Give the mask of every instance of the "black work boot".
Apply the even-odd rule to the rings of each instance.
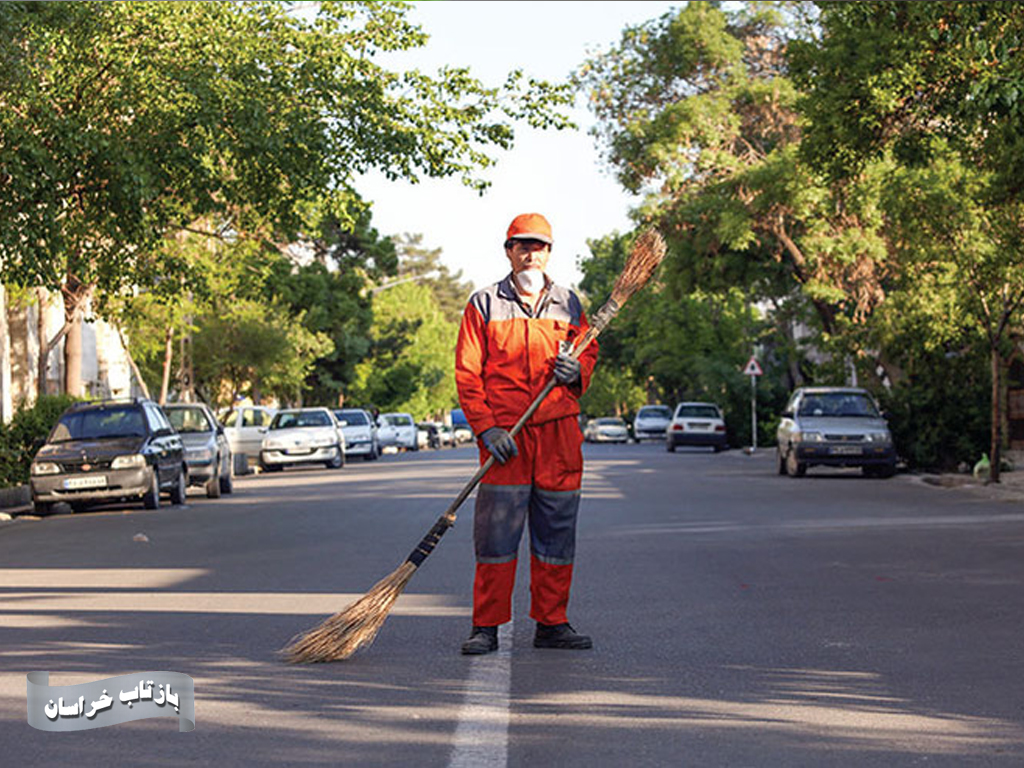
[[[480,655],[490,653],[496,651],[498,647],[497,626],[473,626],[471,636],[462,644],[461,653],[465,655]]]
[[[570,649],[577,650],[588,649],[592,648],[592,641],[590,637],[576,633],[569,623],[565,623],[554,625],[548,625],[537,622],[533,647],[540,648]]]

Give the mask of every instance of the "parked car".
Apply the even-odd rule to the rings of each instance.
[[[276,413],[264,437],[259,459],[260,467],[265,471],[277,471],[291,465],[304,465],[321,463],[332,469],[341,468],[345,462],[345,437],[332,411],[324,406],[280,410]]]
[[[32,461],[30,485],[35,511],[40,514],[49,514],[57,502],[68,502],[74,511],[82,511],[92,503],[140,499],[146,509],[159,508],[161,493],[167,492],[173,504],[183,504],[186,495],[187,473],[183,441],[156,402],[142,399],[75,403],[63,413]]]
[[[472,442],[475,437],[462,408],[451,410],[451,423],[453,432],[455,439],[458,443],[468,442]]]
[[[684,402],[678,404],[673,414],[672,419],[666,430],[665,441],[667,451],[674,452],[678,446],[711,446],[716,453],[728,448],[726,425],[721,409],[715,403],[699,402]]]
[[[235,458],[235,474],[242,474],[248,471],[248,465],[250,461],[254,464],[258,462],[264,436],[276,412],[273,408],[253,405],[236,407],[225,412],[220,420],[224,428],[231,452]]]
[[[588,442],[607,442],[626,443],[629,438],[629,432],[624,419],[617,417],[601,417],[588,420],[584,432],[584,439]]]
[[[803,476],[808,468],[819,465],[841,467],[860,467],[864,475],[876,477],[892,477],[896,468],[896,453],[889,427],[874,398],[864,389],[852,387],[802,387],[793,392],[784,410],[777,432],[777,473],[798,477]]]
[[[633,423],[633,437],[638,442],[647,439],[654,439],[661,440],[665,438],[666,431],[672,419],[673,413],[671,407],[664,405],[645,405],[638,410]]]
[[[169,421],[179,434],[183,441],[190,485],[203,486],[208,498],[219,498],[222,494],[230,494],[233,490],[233,467],[232,454],[224,429],[207,405],[199,403],[193,404],[178,403],[165,405],[163,409]]]
[[[410,414],[400,412],[382,413],[378,418],[379,438],[381,445],[392,446],[407,450],[416,451],[419,447],[416,422]]]
[[[362,409],[352,408],[335,409],[334,414],[340,426],[345,439],[345,448],[346,456],[362,455],[365,460],[377,460],[381,454],[381,448],[378,435],[378,426],[370,413]]]

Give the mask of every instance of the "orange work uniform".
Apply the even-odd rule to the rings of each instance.
[[[531,561],[531,617],[544,624],[564,624],[571,583],[582,470],[582,435],[578,426],[579,398],[587,388],[597,355],[597,344],[592,342],[580,357],[581,377],[575,385],[555,387],[515,438],[519,453],[503,465],[495,463],[483,477],[477,491],[474,520],[475,572],[473,620],[474,626],[495,626],[509,621],[519,546],[525,523],[529,521]],[[510,430],[553,376],[553,364],[561,345],[583,335],[589,326],[578,297],[572,291],[549,283],[533,310],[520,300],[511,277],[473,294],[464,312],[456,352],[456,378],[461,407],[477,436],[495,425]],[[484,463],[491,454],[481,445],[479,462]]]

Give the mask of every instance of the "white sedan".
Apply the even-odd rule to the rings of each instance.
[[[290,465],[313,464],[321,463],[330,468],[341,468],[345,461],[345,441],[343,433],[333,413],[327,408],[314,407],[281,410],[274,417],[263,439],[259,463],[263,471],[276,471]]]
[[[629,438],[629,432],[624,420],[618,417],[602,417],[589,420],[584,430],[584,439],[588,442],[609,442],[626,443]]]

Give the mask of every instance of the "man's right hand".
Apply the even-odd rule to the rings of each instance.
[[[480,438],[484,446],[500,464],[504,464],[510,459],[518,455],[518,449],[514,440],[508,431],[499,427],[492,427],[481,433]]]

